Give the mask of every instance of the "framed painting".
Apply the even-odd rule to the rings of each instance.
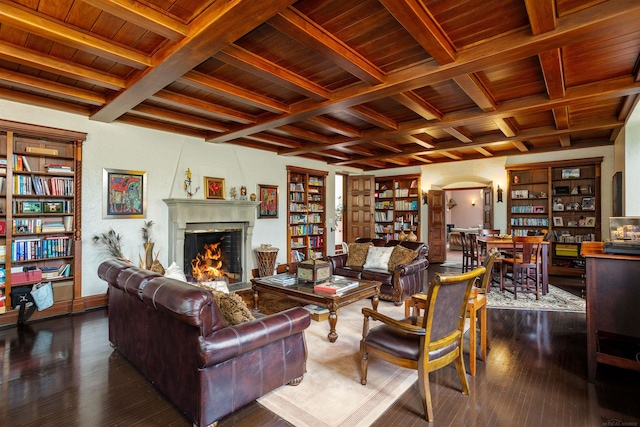
[[[146,184],[147,178],[147,173],[142,171],[123,170],[113,169],[103,169],[103,205],[104,207],[103,218],[145,218],[147,205],[147,191]]]
[[[205,195],[205,199],[225,199],[225,182],[224,178],[204,177]]]
[[[258,207],[259,211],[258,214],[258,218],[278,218],[278,186],[270,185],[262,185],[258,184],[259,201],[260,203]]]

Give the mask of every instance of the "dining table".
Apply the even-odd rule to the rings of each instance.
[[[514,249],[514,243],[511,235],[502,237],[496,236],[478,235],[476,240],[478,247],[478,253],[480,253],[480,249],[483,245],[485,251],[488,252],[493,248],[500,250]],[[542,245],[541,256],[542,290],[542,295],[546,295],[548,292],[549,278],[548,274],[549,246],[549,242],[543,240]]]

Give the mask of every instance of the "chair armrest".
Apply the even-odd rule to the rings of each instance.
[[[332,269],[332,273],[337,268],[341,268],[345,266],[348,258],[348,254],[339,254],[341,255],[337,255],[329,256],[326,258],[328,262],[330,262]]]
[[[418,336],[422,336],[426,335],[426,331],[424,328],[391,318],[376,311],[367,307],[362,308],[362,312],[365,317],[365,324],[369,323],[368,322],[368,318],[370,317],[375,320],[379,321],[394,328],[402,331],[409,334]]]
[[[200,337],[199,362],[201,368],[212,366],[295,334],[303,332],[310,324],[310,314],[306,309],[297,307],[246,323],[228,327],[215,331],[206,337]]]

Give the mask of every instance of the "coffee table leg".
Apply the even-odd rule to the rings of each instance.
[[[336,330],[337,318],[338,320],[337,311],[337,304],[329,304],[328,308],[330,312],[329,317],[330,333],[329,331],[328,338],[331,343],[336,341],[338,337]]]
[[[259,294],[257,290],[258,289],[254,289],[254,309],[255,311],[259,311]]]
[[[378,294],[375,294],[372,299],[372,309],[375,311],[377,311],[378,304],[379,302],[379,298]]]

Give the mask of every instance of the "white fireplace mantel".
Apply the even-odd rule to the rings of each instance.
[[[175,261],[182,268],[184,264],[184,247],[185,231],[191,226],[198,224],[241,224],[244,232],[244,242],[242,268],[242,281],[247,282],[248,263],[252,256],[252,241],[253,229],[257,213],[258,201],[193,199],[162,199],[168,207],[169,262]]]

